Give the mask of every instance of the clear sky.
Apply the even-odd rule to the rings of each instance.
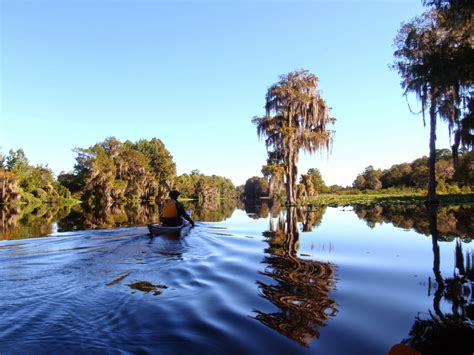
[[[313,167],[319,168],[327,184],[349,185],[367,165],[384,168],[428,154],[428,128],[423,127],[422,117],[411,115],[399,84],[401,78],[387,66],[393,61],[393,40],[402,21],[407,21],[422,12],[421,0],[365,1],[276,1],[264,0],[244,1],[74,0],[0,0],[1,61],[0,145],[4,155],[10,149],[23,148],[31,163],[48,165],[55,173],[72,170],[75,162],[74,147],[88,147],[112,135],[122,140],[158,137],[173,155],[179,174],[197,169],[206,174],[216,174],[231,178],[235,184],[243,184],[248,177],[259,175],[266,158],[266,151],[251,122],[253,116],[262,115],[266,90],[280,75],[304,67],[318,76],[323,96],[337,119],[335,140],[331,154],[301,155],[298,172],[302,173]],[[449,147],[446,125],[439,125],[437,147]],[[415,98],[410,97],[410,105],[417,107]]]

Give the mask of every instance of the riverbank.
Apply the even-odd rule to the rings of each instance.
[[[315,206],[322,205],[333,206],[362,205],[373,205],[396,204],[424,204],[426,200],[426,194],[405,194],[401,193],[396,195],[392,194],[381,193],[379,194],[355,194],[351,195],[347,194],[322,194],[316,197],[313,197],[301,203],[304,206]],[[461,205],[474,205],[474,194],[442,194],[438,195],[441,205],[450,205],[454,204]]]

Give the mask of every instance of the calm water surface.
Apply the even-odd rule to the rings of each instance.
[[[403,341],[416,343],[428,321],[450,319],[467,327],[473,324],[472,265],[473,209],[469,207],[437,211],[433,239],[427,212],[420,207],[380,208],[347,207],[343,208],[326,208],[311,212],[284,211],[272,219],[270,211],[236,209],[221,221],[198,222],[196,227],[180,237],[172,234],[151,238],[144,227],[58,232],[62,228],[54,225],[48,237],[0,241],[0,353],[145,353],[176,354],[194,352],[209,354],[225,353],[270,354],[386,354],[392,346]]]

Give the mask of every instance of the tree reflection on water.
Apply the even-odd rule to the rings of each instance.
[[[297,257],[299,245],[299,234],[297,226],[297,211],[293,206],[286,210],[286,216],[280,215],[276,226],[271,218],[269,230],[262,233],[270,246],[264,251],[268,254],[262,262],[268,265],[262,273],[277,282],[267,283],[257,281],[262,296],[274,304],[279,310],[273,313],[267,313],[256,310],[256,319],[271,328],[307,347],[312,340],[319,338],[318,327],[324,326],[327,320],[337,314],[336,302],[330,298],[330,292],[334,290],[336,285],[335,272],[335,265],[328,263],[311,260],[305,260]],[[317,224],[316,218],[312,221]]]
[[[433,312],[429,311],[429,317],[425,318],[417,317],[407,339],[402,341],[423,354],[474,354],[474,316],[473,312],[474,304],[473,292],[474,286],[473,256],[471,252],[463,254],[460,237],[464,236],[462,230],[458,235],[455,246],[455,267],[452,277],[443,278],[440,269],[440,251],[438,243],[440,236],[439,210],[437,205],[431,205],[427,207],[429,226],[432,240],[434,284],[430,281],[429,285],[430,293],[434,288],[433,303]],[[441,306],[442,299],[451,304],[451,312],[443,312]],[[449,235],[452,236],[452,230]]]
[[[196,201],[190,201],[185,203],[185,207],[192,210],[192,217],[196,220],[205,222],[210,221],[215,222],[222,221],[228,218],[230,218],[237,207],[237,199],[214,199],[200,202]]]
[[[117,205],[107,208],[82,208],[76,205],[68,216],[58,221],[58,230],[61,231],[115,228],[120,227],[140,225],[144,225],[153,221],[159,221],[159,215],[158,207],[154,205],[144,204],[140,205],[129,206]]]
[[[417,316],[407,338],[402,341],[403,346],[407,345],[421,354],[461,354],[472,355],[474,351],[474,270],[473,266],[474,258],[472,252],[463,253],[461,240],[470,243],[472,236],[472,207],[454,206],[439,208],[437,204],[426,206],[397,206],[355,207],[355,211],[359,218],[366,220],[368,225],[372,227],[377,223],[388,222],[405,229],[413,229],[418,233],[431,236],[433,256],[433,271],[434,279],[429,278],[428,289],[429,296],[433,295],[433,305],[427,316]],[[455,263],[452,277],[443,277],[440,267],[441,262],[439,242],[451,241],[455,238]],[[451,312],[443,312],[441,305],[443,300],[451,305]]]
[[[102,229],[132,226],[143,226],[147,224],[159,222],[159,206],[154,204],[126,205],[115,204],[111,206],[101,207],[63,206],[44,204],[44,205],[22,209],[18,206],[0,206],[0,239],[5,240],[47,236],[53,233],[53,225],[57,223],[58,232],[62,232],[75,230]],[[186,208],[192,210],[194,219],[201,221],[221,221],[229,218],[237,207],[237,199],[216,199],[200,203],[193,201],[185,202]]]
[[[6,205],[8,206],[0,206],[0,240],[9,240],[36,237],[40,237],[50,235],[53,231],[53,223],[59,219],[63,218],[69,214],[72,209],[68,206],[46,205],[32,206],[22,209],[18,206]]]
[[[429,211],[425,205],[385,205],[383,206],[355,206],[354,210],[359,218],[365,220],[368,226],[372,228],[378,224],[389,223],[399,228],[415,230],[417,233],[429,236],[434,233],[430,228],[430,220],[427,216]],[[470,206],[445,206],[437,208],[436,215],[436,231],[438,240],[443,241],[451,241],[458,237],[463,238],[464,241],[469,241],[474,235],[474,207]]]

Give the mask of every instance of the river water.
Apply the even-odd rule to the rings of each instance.
[[[435,220],[424,207],[411,206],[387,207],[369,207],[321,208],[311,211],[256,209],[235,209],[221,217],[201,218],[194,228],[182,233],[150,237],[145,226],[84,230],[63,221],[53,223],[46,237],[25,238],[0,241],[0,353],[94,353],[219,354],[386,354],[394,345],[402,342],[416,349],[436,349],[442,353],[444,345],[473,352],[473,271],[472,266],[473,208],[456,206],[435,211]],[[455,337],[450,332],[452,327],[458,330]]]

